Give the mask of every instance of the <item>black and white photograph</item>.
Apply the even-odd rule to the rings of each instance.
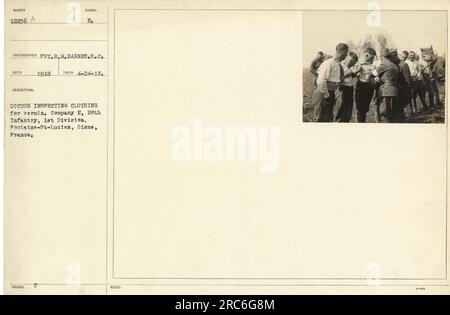
[[[445,95],[447,31],[447,11],[380,11],[375,10],[370,12],[364,11],[309,11],[303,13],[303,122],[405,123],[445,123]]]

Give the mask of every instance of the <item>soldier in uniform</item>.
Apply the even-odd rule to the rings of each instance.
[[[316,57],[311,63],[310,67],[310,71],[314,76],[314,86],[317,87],[318,68],[320,67],[320,66],[324,61],[329,59],[333,57],[332,56],[327,54],[325,54],[321,51],[319,51]]]
[[[441,98],[441,93],[439,87],[444,85],[445,79],[445,61],[443,57],[438,56],[435,61],[437,61],[433,64],[431,64],[432,77],[431,81],[433,90],[436,97],[436,107],[441,107],[443,106]],[[441,73],[444,71],[444,74]]]
[[[380,86],[378,96],[380,103],[380,118],[381,122],[398,122],[399,110],[404,108],[399,106],[398,97],[399,95],[398,88],[399,66],[398,68],[399,59],[397,55],[397,49],[386,48],[381,52],[382,58],[380,65],[374,70],[374,74],[378,76],[380,80]]]
[[[314,86],[317,87],[317,85],[318,69],[324,60],[325,55],[324,54],[322,51],[318,51],[317,55],[310,65],[310,71],[314,76]]]
[[[407,63],[405,62],[409,54],[406,50],[402,52],[398,66],[399,66],[398,89],[399,96],[398,101],[398,111],[397,116],[398,122],[403,122],[405,117],[404,116],[404,110],[411,102],[411,76],[410,69]]]
[[[431,87],[433,91],[433,95],[435,96],[436,100],[435,106],[438,107],[442,106],[440,98],[440,94],[438,86],[445,82],[445,58],[436,55],[431,46],[430,50],[431,50],[429,54],[425,54],[428,60],[431,73],[430,78],[431,83]]]
[[[432,48],[421,48],[422,56],[422,73],[425,85],[426,91],[428,94],[429,104],[429,108],[432,109],[435,107],[434,104],[434,93],[435,93],[432,81],[432,72],[431,67],[430,65],[433,58],[434,52]]]

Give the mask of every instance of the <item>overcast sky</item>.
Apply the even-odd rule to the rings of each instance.
[[[311,11],[305,11],[303,15],[303,62],[306,68],[320,49],[328,54],[334,54],[336,44],[339,42],[347,42],[351,40],[358,45],[360,39],[364,39],[366,34],[375,34],[381,32],[388,34],[399,51],[406,50],[412,50],[419,52],[421,47],[428,47],[431,45],[440,55],[446,51],[447,22],[446,11],[387,11],[381,12],[381,25],[378,27],[372,27],[367,24],[367,17],[370,11],[327,11],[323,12]]]

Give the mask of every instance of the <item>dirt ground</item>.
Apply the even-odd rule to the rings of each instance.
[[[313,121],[313,109],[311,103],[311,98],[314,91],[313,75],[310,73],[309,69],[303,69],[303,122],[309,122]],[[413,117],[408,109],[406,109],[406,122],[411,123],[445,123],[445,107],[441,107],[428,112],[418,113]],[[367,123],[376,123],[375,107],[372,103],[369,110],[367,117]],[[439,86],[441,93],[441,100],[443,104],[445,104],[444,93],[444,85]],[[351,122],[356,122],[356,113],[355,104],[354,104],[352,113],[352,117]],[[422,107],[419,99],[417,99],[417,103],[418,109]]]

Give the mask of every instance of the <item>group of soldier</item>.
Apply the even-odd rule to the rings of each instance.
[[[364,49],[362,56],[358,56],[355,52],[349,51],[349,46],[344,43],[338,43],[334,56],[325,55],[323,52],[319,52],[316,58],[312,61],[310,69],[314,76],[315,89],[311,100],[314,111],[314,122],[350,122],[352,115],[354,102],[356,106],[356,118],[358,122],[366,122],[366,117],[371,105],[375,106],[376,122],[405,122],[405,111],[408,107],[409,115],[413,116],[417,113],[431,111],[435,108],[442,106],[438,86],[445,81],[445,58],[436,55],[432,47],[428,48],[421,48],[421,57],[413,51],[403,51],[399,54],[395,48],[384,48],[379,52],[380,58],[378,58],[375,49],[369,47]],[[417,98],[420,98],[421,108],[418,107]]]

